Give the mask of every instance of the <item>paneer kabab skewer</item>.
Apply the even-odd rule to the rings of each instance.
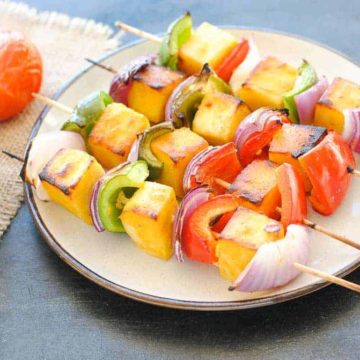
[[[175,130],[169,125],[171,124],[165,125],[159,124],[159,130],[155,127],[149,128],[150,132],[146,131],[147,134],[146,139],[153,139],[155,136],[150,134],[156,134],[156,136],[167,132],[170,134],[163,139],[171,143],[176,141],[174,137],[175,134],[179,133],[179,141],[189,136],[189,135],[194,136],[197,138],[196,134],[192,135],[192,132],[188,132],[186,136],[181,136],[181,133],[185,131],[186,128],[177,130],[174,134],[172,131]],[[174,172],[175,167],[174,169],[170,170],[168,175],[165,170],[164,172],[163,170],[162,177],[159,181],[171,186],[175,189],[176,195],[182,197],[183,193],[182,187],[178,187],[177,184],[181,184],[181,179],[184,174],[183,172],[178,173]],[[358,244],[347,238],[337,234],[335,234],[317,224],[315,224],[309,220],[306,219],[307,225],[312,226],[315,230],[320,231],[338,240],[346,243],[354,247],[359,248]],[[192,147],[195,143],[197,141],[199,142],[198,146],[193,150],[197,152],[189,153],[190,158],[187,161],[187,162],[198,152],[202,150],[203,148],[209,146],[199,138],[197,140],[192,141]],[[156,164],[149,159],[146,155],[142,155],[140,158],[147,160],[150,164],[150,174],[156,170]],[[152,148],[157,156],[161,158],[161,150],[162,144],[159,149],[160,151],[156,150],[156,146],[153,145]],[[235,175],[240,172],[241,168],[234,166],[235,162],[231,166]],[[110,168],[117,165],[121,162],[117,162],[112,166],[106,166]],[[50,101],[49,105],[54,105],[54,101]],[[262,132],[262,136],[267,136],[266,132]],[[216,179],[216,183],[222,185],[218,182],[222,179]],[[259,108],[258,113],[262,111],[265,112],[269,110],[260,110]],[[295,125],[289,125],[285,124],[285,126],[297,126]],[[234,180],[232,179],[225,179],[225,185],[227,180]],[[166,161],[166,157],[161,159]],[[44,100],[44,97],[39,100]],[[154,180],[155,178],[153,175],[152,177]],[[254,118],[255,113],[252,115]],[[60,107],[62,109],[62,103]],[[174,135],[170,135],[171,132]],[[251,120],[251,116],[249,117]],[[239,153],[241,154],[241,150]],[[96,152],[94,155],[96,156]],[[126,160],[127,158],[123,159]]]
[[[248,39],[242,39],[238,42],[232,35],[221,29],[206,22],[202,23],[196,30],[192,30],[192,21],[191,14],[188,12],[182,16],[175,20],[168,28],[167,34],[162,38],[135,28],[119,21],[115,25],[119,28],[125,31],[154,42],[160,43],[159,56],[159,61],[160,65],[167,66],[173,69],[179,69],[187,75],[191,75],[199,73],[204,64],[208,63],[223,80],[228,82],[236,68],[244,61],[251,49]]]
[[[293,166],[288,164],[279,165],[274,174],[275,167],[267,160],[256,160],[243,170],[235,181],[236,187],[243,179],[243,186],[238,187],[240,191],[219,195],[205,185],[191,188],[185,196],[176,216],[174,226],[174,243],[176,256],[182,262],[184,254],[192,260],[218,265],[221,276],[235,284],[230,287],[246,291],[264,290],[268,287],[284,285],[288,280],[285,274],[291,274],[294,263],[303,263],[305,258],[309,239],[302,230],[306,211],[306,200],[303,182],[301,177]],[[262,273],[264,269],[273,267],[275,263],[282,263],[288,269],[280,271],[284,276],[273,277],[266,275],[266,271]],[[283,210],[280,222],[269,217],[270,213],[275,218],[277,191],[280,193]],[[253,204],[248,201],[262,193],[265,187],[270,191],[265,190],[267,199]],[[289,237],[293,239],[293,231],[304,234],[295,241],[290,241],[288,250],[286,250]],[[256,179],[263,183],[261,188],[251,190],[250,186]],[[280,189],[276,190],[271,184],[271,171]],[[261,265],[257,266],[256,256],[261,258]],[[264,278],[264,282],[254,280],[250,278]],[[283,238],[286,229],[288,235]],[[264,182],[270,184],[264,187]],[[271,207],[269,201],[273,202]],[[265,171],[266,166],[269,170]],[[223,179],[220,184],[224,183]]]
[[[287,227],[285,237],[283,225],[279,222],[251,209],[243,207],[238,197],[231,194],[215,195],[207,186],[203,185],[190,190],[185,196],[176,215],[173,232],[175,252],[179,260],[183,262],[183,253],[191,260],[212,264],[217,266],[222,277],[233,283],[228,290],[253,291],[260,291],[284,285],[297,276],[301,272],[309,272],[313,275],[318,271],[302,266],[307,260],[309,253],[310,235],[304,226],[297,224],[291,224]],[[221,215],[225,216],[231,211],[231,217],[222,228],[218,228],[216,221]],[[342,285],[359,292],[360,286],[348,283]],[[318,276],[322,276],[321,271]]]
[[[54,136],[58,138],[60,134],[48,133],[43,134],[41,140],[36,136],[27,160],[33,169],[37,170],[46,190],[51,197],[58,198],[57,202],[90,224],[89,207],[84,204],[92,201],[104,183],[116,181],[124,190],[134,186],[139,188],[125,203],[120,219],[127,232],[137,245],[148,253],[167,260],[172,255],[172,246],[169,242],[173,229],[170,219],[177,208],[177,203],[173,191],[170,187],[152,182],[145,181],[148,174],[146,163],[139,161],[132,164],[126,163],[104,175],[103,170],[96,160],[82,150],[74,149],[70,147],[83,146],[79,134],[63,131],[63,138],[49,149],[49,141],[54,145]],[[303,265],[307,261],[309,240],[307,233],[300,225],[289,225],[286,236],[281,240],[276,241],[260,246],[255,255],[250,251],[252,258],[242,273],[228,290],[253,291],[258,291],[284,285],[295,277],[302,271],[345,287],[355,291],[360,292],[358,285]],[[237,211],[231,224],[226,227],[218,237],[224,237],[228,234],[239,235],[239,227],[243,226],[241,219],[244,215],[246,223],[256,219],[264,222],[271,221],[266,228],[275,236],[281,237],[282,231],[275,220],[266,220],[265,216],[248,209],[236,206]],[[34,155],[47,149],[47,156],[56,153],[41,169],[44,159]],[[233,195],[220,195],[211,201],[221,200],[234,201]],[[257,226],[252,233],[245,232],[252,239],[259,239],[260,235]],[[148,224],[154,227],[156,242],[152,233],[146,230]],[[105,210],[106,215],[115,221],[119,212],[114,215]],[[156,217],[150,208],[155,202],[157,210]],[[67,136],[75,136],[77,141],[69,142]],[[244,255],[240,254],[240,262],[244,260]],[[54,146],[62,149],[56,152]],[[52,178],[52,184],[46,182]],[[141,221],[142,227],[136,226]],[[64,172],[63,169],[73,169]],[[126,168],[125,172],[121,171]]]
[[[223,77],[212,61],[212,56],[217,50],[217,39],[221,38],[220,33],[224,31],[215,27],[209,28],[206,22],[180,42],[177,41],[176,25],[178,22],[181,30],[183,18],[191,16],[187,14],[170,25],[166,36],[162,39],[153,35],[120,22],[116,24],[124,30],[152,41],[161,42],[160,56],[162,49],[170,49],[171,39],[173,39],[172,53],[174,57],[177,55],[179,67],[184,63],[208,63],[214,68],[216,73],[231,85],[234,94],[238,96],[249,106],[252,111],[264,106],[269,106],[273,108],[287,108],[292,122],[324,127],[330,130],[334,130],[341,135],[354,151],[360,152],[360,86],[352,81],[337,77],[329,84],[325,77],[318,78],[314,68],[306,61],[297,69],[271,56],[261,59],[253,41],[250,39],[247,47],[243,45],[242,54],[238,62],[232,60],[232,55],[225,56],[224,64],[231,63],[227,77]],[[218,36],[214,36],[215,29],[219,31]],[[222,57],[220,49],[216,58]],[[213,50],[203,51],[203,48]],[[239,44],[247,42],[242,40]],[[192,66],[185,66],[186,69]],[[185,69],[185,73],[189,74]]]
[[[254,70],[247,74],[248,78],[239,88],[233,87],[232,92],[246,100],[252,111],[264,105],[276,109],[286,108],[289,112],[289,118],[294,122],[298,122],[299,118],[302,125],[314,125],[337,131],[355,152],[360,152],[360,87],[348,80],[337,78],[329,85],[325,78],[317,79],[314,68],[305,61],[298,70],[298,77],[291,76],[290,82],[295,84],[293,89],[285,93],[283,88],[276,89],[276,84],[268,84],[266,79],[276,79],[276,72],[281,78],[290,76],[287,71],[288,66],[271,57],[267,57],[259,62]],[[111,95],[116,99],[118,85],[114,87],[123,77],[120,69],[120,76],[116,75],[113,80],[110,90]],[[115,69],[88,59],[92,63],[113,73],[117,73]],[[272,88],[261,94],[257,88]],[[166,117],[166,120],[171,120],[171,117]],[[123,97],[119,96],[121,102]]]
[[[180,71],[186,76],[197,74],[202,70],[205,64],[212,69],[217,76],[224,81],[228,83],[237,66],[242,63],[241,70],[237,69],[236,76],[237,82],[240,82],[251,69],[260,59],[257,49],[253,40],[242,39],[238,42],[231,34],[208,23],[203,23],[195,32],[192,28],[191,14],[187,13],[173,22],[168,29],[168,33],[163,40],[153,35],[149,34],[148,38],[152,40],[156,39],[162,42],[158,55],[152,57],[152,66],[159,66],[174,71]],[[111,85],[110,94],[115,101],[127,103],[127,93],[129,79],[123,77],[122,70],[114,78]],[[89,59],[85,59],[113,73],[117,71],[111,67],[101,64]],[[134,66],[141,67],[145,57],[140,57],[132,62]],[[127,30],[134,28],[124,25]],[[129,106],[132,108],[130,95]],[[141,29],[137,33],[142,35]]]

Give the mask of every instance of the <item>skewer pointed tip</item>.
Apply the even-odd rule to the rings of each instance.
[[[132,34],[150,41],[160,43],[162,42],[162,38],[152,34],[139,29],[120,21],[116,21],[115,24],[116,27],[124,31]]]
[[[23,163],[24,163],[24,159],[21,157],[8,151],[4,149],[3,149],[0,151],[9,157],[17,160]]]
[[[348,173],[359,177],[360,175],[360,171],[355,169],[351,166],[347,166],[347,169]]]
[[[96,66],[114,74],[117,74],[118,71],[114,68],[110,66],[106,65],[103,64],[89,58],[84,58],[85,60],[86,61]]]

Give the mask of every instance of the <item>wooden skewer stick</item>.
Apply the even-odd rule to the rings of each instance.
[[[69,114],[71,114],[73,110],[69,107],[57,101],[51,99],[40,94],[36,93],[32,93],[33,97],[47,105],[52,106],[60,110]]]
[[[124,23],[120,21],[115,22],[115,26],[124,31],[135,35],[142,38],[155,42],[160,43],[162,42],[162,38],[134,27]]]
[[[231,184],[224,180],[219,178],[216,178],[214,179],[217,184],[228,190],[229,189]]]
[[[86,61],[92,64],[105,70],[114,74],[117,74],[118,71],[114,68],[110,66],[106,65],[103,64],[89,58],[85,58]]]
[[[317,224],[312,221],[305,218],[304,220],[304,224],[309,227],[328,236],[340,241],[359,250],[360,250],[360,244],[356,242],[341,235],[339,235]],[[282,209],[278,207],[277,206],[276,211],[281,214]]]
[[[299,263],[294,263],[293,265],[299,270],[303,272],[323,279],[329,282],[334,283],[338,285],[359,293],[360,293],[360,285],[354,283],[341,278],[337,277],[316,269],[310,267]]]
[[[335,233],[325,228],[320,225],[313,222],[312,221],[305,218],[304,220],[304,224],[309,227],[317,231],[335,239],[341,242],[359,250],[360,250],[360,244],[344,236]]]
[[[8,151],[4,149],[2,149],[2,153],[3,153],[13,159],[15,159],[19,161],[20,162],[24,163],[24,159],[21,157]]]
[[[337,234],[319,225],[310,220],[306,219],[304,219],[304,224],[309,227],[315,230],[335,239],[355,248],[359,250],[360,250],[360,244],[344,236],[340,235]],[[227,189],[229,189],[230,185],[229,183],[219,178],[215,178],[215,182],[221,186]],[[278,207],[277,209],[275,210],[281,214],[282,209]]]

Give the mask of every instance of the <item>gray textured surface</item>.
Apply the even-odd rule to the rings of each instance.
[[[185,312],[159,308],[142,304],[117,296],[90,283],[68,267],[50,251],[35,229],[27,209],[23,206],[0,246],[0,359],[192,359],[358,359],[360,350],[360,296],[333,286],[304,298],[271,307],[240,312],[218,313]],[[191,10],[197,23],[207,20],[216,24],[236,24],[269,28],[291,32],[315,39],[334,47],[360,62],[360,6],[358,0],[344,2],[334,1],[223,1],[221,6],[219,1],[100,1],[33,0],[25,2],[45,10],[50,9],[67,12],[75,16],[91,17],[110,24],[118,18],[152,32],[161,32],[174,17],[186,9]],[[360,282],[360,270],[347,277],[353,281]]]

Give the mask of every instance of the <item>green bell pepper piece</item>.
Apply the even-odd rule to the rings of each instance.
[[[123,225],[119,217],[126,203],[137,189],[142,186],[149,175],[148,167],[145,161],[137,161],[126,165],[118,172],[109,175],[108,180],[106,178],[99,191],[98,204],[99,217],[105,230],[112,232],[125,232]]]
[[[229,84],[228,84],[222,79],[214,72],[212,72],[209,77],[208,83],[207,84],[205,88],[205,92],[216,92],[214,91],[221,92],[227,94],[232,94],[232,90]]]
[[[158,137],[167,133],[174,131],[174,127],[172,123],[168,122],[164,122],[153,126],[145,130],[142,135],[140,139],[139,150],[139,159],[146,161],[148,165],[150,174],[149,179],[151,180],[155,180],[159,177],[161,173],[163,168],[163,164],[153,153],[151,149],[151,142]]]
[[[192,18],[190,13],[186,12],[185,14],[174,21],[169,27],[167,33],[164,37],[159,51],[159,65],[163,66],[168,67],[173,70],[178,70],[178,51],[181,46],[190,38],[192,31]]]
[[[100,117],[107,106],[113,102],[112,98],[106,92],[102,91],[98,91],[89,95],[78,103],[75,107],[68,121],[63,125],[62,130],[72,131],[80,133],[86,140],[96,122]]]
[[[307,90],[315,84],[318,80],[317,75],[315,69],[311,64],[304,60],[302,65],[298,69],[298,75],[294,85],[293,89],[283,94],[283,100],[285,108],[289,110],[289,118],[295,123],[299,123],[299,119],[295,101],[295,97],[301,93]]]
[[[178,128],[185,126],[191,128],[193,119],[198,108],[206,93],[217,91],[229,94],[232,93],[230,86],[215,74],[209,66],[208,64],[205,64],[202,69],[199,75],[191,77],[193,80],[183,88],[174,101],[172,111],[173,114],[172,121],[175,127]]]

